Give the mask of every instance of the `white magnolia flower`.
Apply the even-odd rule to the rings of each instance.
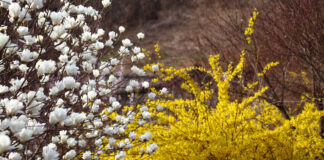
[[[17,3],[11,3],[8,8],[9,10],[9,14],[10,18],[15,18],[19,16],[21,10],[21,6]]]
[[[76,155],[76,151],[74,150],[70,150],[70,151],[66,153],[63,157],[64,160],[72,160]]]
[[[156,107],[157,111],[163,111],[164,107],[161,105],[157,105]]]
[[[145,58],[145,54],[141,52],[136,55],[138,57],[136,58],[140,60]]]
[[[21,160],[22,158],[22,156],[17,152],[10,152],[9,157],[8,156],[9,160]]]
[[[11,146],[11,141],[9,137],[6,135],[2,133],[0,133],[0,143],[1,141],[0,146],[0,154],[1,154],[6,151],[9,150],[10,144]]]
[[[92,100],[97,96],[97,92],[93,90],[89,92],[88,93],[88,97],[91,101]]]
[[[62,81],[64,85],[65,88],[67,89],[78,88],[80,85],[80,83],[75,81],[74,77],[68,76],[69,77],[64,77]]]
[[[71,16],[67,17],[64,19],[64,26],[68,29],[72,29],[76,27],[77,26],[77,22],[74,17],[69,17]]]
[[[103,3],[104,8],[106,8],[111,4],[110,0],[102,0],[102,5]]]
[[[130,86],[138,89],[139,87],[140,89],[140,85],[138,81],[134,80],[130,80],[129,83]]]
[[[137,38],[140,39],[144,39],[144,35],[145,37],[144,33],[141,32],[137,34]]]
[[[143,119],[150,119],[151,117],[151,116],[150,112],[145,111],[145,112],[142,113]]]
[[[0,50],[4,47],[9,40],[9,36],[0,32]]]
[[[58,159],[59,153],[55,150],[54,150],[47,146],[45,146],[44,148],[43,146],[43,151],[42,153],[44,160],[58,160],[59,158]]]
[[[109,47],[113,48],[113,41],[109,39],[109,41],[108,39],[105,43],[105,46],[109,46]]]
[[[59,123],[63,121],[67,118],[67,114],[68,110],[63,108],[57,108],[57,106],[54,110],[54,111],[51,112],[49,116],[49,122],[50,124],[54,124]]]
[[[137,136],[136,132],[130,132],[129,134],[129,138],[133,140],[137,139],[136,138],[136,134]]]
[[[20,66],[18,67],[21,72],[25,74],[28,72],[26,71],[30,68],[25,64],[20,64],[22,65],[18,65]]]
[[[164,87],[159,91],[163,94],[168,94],[168,92],[167,88]]]
[[[24,78],[18,79],[19,78],[15,79],[11,79],[10,81],[11,86],[12,85],[9,89],[11,92],[15,92],[19,89],[24,87],[28,85],[28,81]]]
[[[127,39],[122,40],[122,42],[123,46],[128,47],[132,46],[133,44],[130,40],[126,38]]]
[[[26,35],[25,37],[24,35],[25,44],[30,46],[31,45],[32,45],[37,42],[37,38],[34,37],[30,35]]]
[[[78,145],[81,147],[85,147],[87,144],[87,142],[83,139],[82,139],[78,141]]]
[[[136,47],[133,48],[132,51],[137,54],[138,53],[141,51],[141,48],[136,46]]]
[[[61,139],[57,136],[53,136],[51,139],[52,141],[52,143],[58,143],[60,140]]]
[[[150,154],[151,154],[158,149],[158,145],[154,143],[150,144],[146,149],[147,153]]]
[[[101,27],[99,30],[98,28],[97,34],[100,38],[101,37],[105,34],[105,32]]]
[[[28,49],[24,49],[22,52],[18,52],[18,54],[20,57],[21,61],[26,62],[30,62],[34,60],[38,57],[38,53],[36,52],[32,52]]]
[[[142,83],[142,87],[145,88],[149,88],[149,82],[145,81]]]
[[[152,68],[153,72],[160,70],[159,69],[159,65],[153,65]]]
[[[43,0],[27,0],[27,2],[29,5],[31,9],[33,9],[37,8],[38,9],[43,8]]]
[[[134,65],[134,66],[131,67],[131,71],[139,76],[145,76],[146,73],[145,72],[143,69],[141,69]]]
[[[70,116],[72,120],[73,125],[77,125],[82,122],[87,118],[85,113],[80,113],[72,112]]]
[[[17,30],[17,32],[18,32],[20,36],[24,36],[28,34],[29,33],[28,29],[29,31],[28,27],[23,26],[19,26]]]
[[[0,94],[3,94],[9,91],[9,87],[2,85],[0,85]]]
[[[120,152],[116,154],[115,159],[116,160],[124,159],[126,157],[126,153],[124,151],[120,151]]]
[[[4,125],[8,125],[11,132],[16,134],[17,133],[21,131],[26,125],[27,117],[25,115],[21,115],[19,118],[15,117],[11,118],[10,122],[8,123],[10,124],[6,124]],[[2,123],[6,123],[4,120]]]
[[[121,33],[125,32],[125,27],[124,26],[120,26],[119,29],[120,34]]]
[[[118,64],[120,61],[118,59],[114,58],[112,58],[111,61],[111,65],[118,65]]]
[[[148,94],[148,98],[151,100],[155,99],[156,95],[155,93],[151,92]]]
[[[9,99],[11,100],[7,100],[5,103],[5,107],[7,115],[11,115],[15,114],[19,111],[24,108],[24,106],[22,102],[20,102],[16,99]]]
[[[147,141],[152,139],[152,134],[150,132],[146,132],[141,136],[140,136],[139,140],[142,141]]]
[[[68,147],[72,147],[76,146],[77,142],[75,139],[76,138],[69,138],[68,137],[67,142]]]
[[[96,119],[96,121],[95,119],[93,123],[95,127],[95,128],[99,128],[103,126],[103,124],[101,120],[102,119]]]
[[[127,87],[126,85],[125,91],[128,92],[132,92],[133,91],[133,87],[128,85]]]
[[[51,12],[50,17],[52,21],[52,24],[55,25],[61,24],[62,21],[64,17],[63,16],[62,12]]]
[[[79,67],[78,67],[74,64],[70,64],[72,65],[67,65],[65,68],[65,70],[67,74],[67,75],[72,76],[79,75],[80,74]]]
[[[87,32],[83,32],[81,36],[82,41],[85,42],[90,40],[91,38],[91,32],[85,31]]]
[[[37,71],[37,75],[39,76],[41,75],[53,73],[56,69],[56,62],[52,60],[46,60],[44,61],[38,61],[36,65]]]
[[[50,36],[51,39],[54,40],[58,39],[59,38],[65,33],[66,33],[66,29],[64,25],[59,25],[54,27],[52,32]]]
[[[124,46],[120,46],[120,47],[118,51],[118,52],[120,55],[121,56],[125,55],[129,55],[130,52],[129,49]]]
[[[91,159],[91,152],[89,151],[87,151],[83,153],[82,159],[86,160]]]
[[[114,40],[118,35],[116,32],[112,31],[111,31],[108,33],[109,37],[110,40]]]
[[[117,109],[121,108],[121,104],[117,101],[113,102],[112,105],[113,109],[117,110]]]
[[[99,77],[100,73],[99,70],[95,69],[94,71],[93,69],[93,74],[95,78]]]
[[[19,140],[19,141],[23,143],[33,138],[32,136],[33,134],[33,130],[24,128],[22,130],[15,135]]]

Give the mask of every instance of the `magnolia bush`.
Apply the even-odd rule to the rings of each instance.
[[[120,36],[125,30],[124,26],[119,27],[119,32],[105,30],[99,27],[100,21],[104,20],[101,14],[111,4],[110,0],[103,0],[101,6],[96,6],[97,10],[91,6],[87,6],[76,1],[63,0],[59,1],[39,0],[0,0],[0,58],[0,159],[43,159],[47,160],[64,159],[98,159],[102,154],[111,155],[113,159],[123,159],[126,155],[126,151],[132,148],[136,139],[136,143],[147,142],[152,139],[150,131],[142,135],[136,133],[136,129],[129,130],[130,123],[134,128],[148,122],[140,119],[147,119],[149,112],[138,117],[139,121],[134,121],[136,110],[123,110],[123,104],[117,91],[121,90],[132,93],[127,103],[136,103],[133,98],[135,91],[141,88],[148,88],[150,84],[146,82],[142,83],[136,80],[130,80],[127,86],[122,86],[126,67],[125,63],[132,62],[131,72],[140,76],[146,75],[144,71],[135,64],[146,56],[140,48],[135,46],[129,38],[121,40]],[[136,35],[138,39],[144,38],[144,34],[140,33]],[[156,148],[156,144],[149,144]]]

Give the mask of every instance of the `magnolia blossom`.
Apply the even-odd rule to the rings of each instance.
[[[82,158],[82,159],[86,160],[91,159],[91,152],[89,151],[87,151],[83,153]]]
[[[0,50],[4,47],[9,40],[9,36],[0,32]]]
[[[139,68],[138,67],[134,65],[134,66],[131,67],[131,71],[135,73],[140,76],[144,76],[146,74],[144,70]]]
[[[145,88],[149,88],[149,82],[145,81],[142,83],[142,87]]]
[[[20,57],[21,61],[26,62],[30,62],[36,59],[38,56],[37,52],[32,52],[28,49],[24,49],[22,52],[18,52],[18,54]]]
[[[65,68],[65,73],[66,71],[67,75],[71,76],[80,74],[79,67],[78,67],[74,64],[70,64],[72,65],[67,65]],[[63,58],[62,56],[61,58]]]
[[[59,123],[63,121],[67,118],[67,109],[61,108],[57,108],[56,106],[55,110],[50,113],[49,118],[49,123],[54,124]]]
[[[164,87],[159,91],[163,94],[168,94],[168,92],[167,88]]]
[[[144,33],[141,32],[137,34],[138,39],[144,39]]]
[[[10,18],[15,18],[19,16],[21,9],[20,5],[17,3],[11,3],[8,8],[9,10],[9,14]]]
[[[72,160],[76,155],[76,151],[75,150],[71,150],[67,152],[63,157],[63,159],[70,160]]]
[[[151,117],[151,116],[150,112],[144,111],[146,112],[142,112],[143,119],[150,119]]]
[[[44,148],[43,146],[43,151],[42,153],[44,160],[57,160],[59,159],[58,155],[59,157],[59,153],[55,150],[57,149],[51,149],[50,147],[46,146]]]
[[[125,32],[125,27],[124,26],[120,26],[119,29],[120,34],[121,33]]]
[[[150,154],[151,154],[158,149],[158,145],[154,143],[150,144],[146,149],[147,153]]]
[[[106,8],[111,4],[110,0],[102,0],[102,5],[103,3],[104,8]]]
[[[30,32],[27,31],[29,30],[28,27],[23,26],[19,26],[17,30],[17,31],[21,37],[22,36],[26,35]]]
[[[133,140],[137,139],[136,138],[136,134],[137,136],[136,132],[130,132],[129,134],[129,138]]]
[[[56,69],[56,65],[55,61],[51,60],[44,60],[46,61],[41,61],[37,62],[36,66],[37,70],[37,74],[38,76],[50,73],[53,73]]]
[[[22,158],[22,156],[17,152],[12,152],[10,153],[8,158],[11,160],[21,160]]]
[[[116,154],[115,159],[115,160],[119,160],[125,158],[126,157],[126,153],[122,151],[120,151],[120,152]]]
[[[139,140],[142,141],[151,140],[152,138],[152,134],[150,132],[146,132],[141,136],[140,136]]]
[[[24,107],[23,103],[20,102],[16,99],[9,99],[11,100],[6,100],[5,105],[6,113],[9,115],[15,114],[19,111],[24,108]]]
[[[93,70],[93,74],[95,78],[96,77],[97,78],[100,74],[99,70]]]
[[[153,65],[152,68],[153,72],[160,70],[159,69],[159,65]]]
[[[148,98],[151,100],[155,99],[156,95],[155,93],[151,92],[148,94]]]
[[[116,32],[112,31],[111,31],[108,33],[109,37],[110,40],[114,40],[118,35]]]
[[[132,46],[133,44],[129,39],[126,39],[122,40],[122,42],[123,46],[128,47]]]
[[[0,85],[0,94],[3,94],[9,91],[9,87],[2,85]]]
[[[53,25],[57,25],[60,24],[64,17],[63,16],[61,12],[51,12],[50,17],[52,21]]]
[[[19,140],[21,142],[25,142],[33,138],[32,136],[33,134],[33,130],[24,128],[22,130],[15,135]]]
[[[68,76],[69,77],[64,77],[62,81],[64,85],[64,87],[68,89],[77,88],[80,86],[80,83],[75,81],[74,77]]]
[[[145,54],[141,52],[136,55],[137,59],[141,60],[141,59],[145,58]]]
[[[0,154],[1,154],[9,149],[10,144],[11,146],[11,141],[9,137],[6,135],[2,133],[0,133],[0,143],[1,141],[0,146]]]
[[[156,107],[157,111],[163,111],[164,107],[161,105],[157,105]]]

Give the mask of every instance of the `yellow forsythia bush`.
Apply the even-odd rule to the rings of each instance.
[[[133,153],[138,153],[139,150],[146,151],[149,144],[140,144],[129,151],[127,159],[152,159],[156,160],[161,159],[190,159],[194,160],[205,159],[306,159],[323,158],[324,141],[318,133],[318,124],[320,117],[324,115],[323,111],[318,111],[312,103],[305,103],[303,111],[299,114],[289,120],[284,119],[278,109],[274,106],[259,98],[268,88],[264,87],[250,96],[243,97],[240,101],[236,100],[229,93],[231,82],[238,79],[242,79],[242,72],[245,61],[245,51],[243,51],[239,62],[236,66],[229,65],[227,71],[223,71],[223,68],[219,64],[219,55],[210,56],[209,61],[211,69],[196,67],[191,67],[182,69],[168,68],[159,68],[160,77],[158,81],[169,81],[177,77],[179,77],[184,80],[181,87],[193,96],[181,98],[171,98],[172,95],[152,88],[152,92],[158,96],[147,99],[146,106],[151,114],[152,122],[137,128],[137,134],[144,134],[144,130],[152,133],[153,140],[152,141],[158,145],[157,151],[152,154],[138,155],[129,156]],[[198,70],[212,77],[212,80],[217,84],[217,88],[212,88],[210,83],[202,83],[194,81],[188,73],[193,70]],[[209,100],[216,95],[218,103],[214,106],[210,106]]]

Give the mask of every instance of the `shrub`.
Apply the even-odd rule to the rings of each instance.
[[[303,111],[299,114],[289,120],[285,119],[277,107],[259,98],[269,87],[263,87],[254,93],[254,87],[258,84],[257,82],[244,86],[245,94],[239,101],[237,97],[232,97],[230,93],[231,82],[237,81],[242,85],[242,72],[244,67],[246,54],[243,50],[239,63],[235,67],[230,64],[225,72],[219,63],[219,55],[210,56],[209,61],[211,69],[207,69],[199,67],[192,67],[180,69],[171,68],[159,68],[160,81],[169,81],[178,76],[185,81],[180,85],[189,96],[178,98],[173,98],[168,93],[166,88],[159,91],[153,88],[150,94],[156,95],[156,97],[148,95],[150,98],[142,108],[146,108],[151,114],[152,122],[144,125],[142,131],[151,131],[153,138],[153,142],[159,146],[158,150],[151,155],[152,146],[147,144],[142,144],[137,148],[150,154],[143,156],[143,158],[160,159],[277,159],[296,159],[300,158],[305,159],[311,159],[322,157],[324,146],[323,140],[318,133],[318,122],[320,117],[324,115],[324,111],[318,111],[313,103],[305,103]],[[212,77],[212,81],[208,83],[197,82],[187,73],[193,70],[198,70]],[[214,105],[209,105],[215,96],[218,104]],[[269,64],[261,74],[276,64]],[[211,87],[212,83],[216,83],[217,87]]]
[[[1,58],[0,71],[0,159],[43,159],[47,160],[64,159],[98,159],[101,154],[114,155],[114,159],[121,159],[126,156],[125,151],[133,146],[133,140],[128,138],[130,133],[125,131],[133,122],[135,114],[133,111],[123,112],[123,105],[137,103],[130,97],[125,101],[121,101],[121,97],[118,93],[126,88],[121,84],[129,83],[126,90],[130,92],[142,88],[136,80],[126,81],[124,75],[127,69],[126,62],[134,65],[131,71],[139,75],[145,75],[144,71],[136,67],[136,62],[144,58],[144,53],[127,38],[120,40],[120,36],[125,30],[124,26],[119,27],[119,33],[114,31],[107,31],[99,27],[100,21],[104,20],[101,15],[110,4],[110,0],[102,0],[102,6],[93,7],[77,1],[50,1],[34,0],[20,1],[2,0],[0,4],[0,25],[0,54]],[[144,34],[138,33],[138,39],[144,38]]]

